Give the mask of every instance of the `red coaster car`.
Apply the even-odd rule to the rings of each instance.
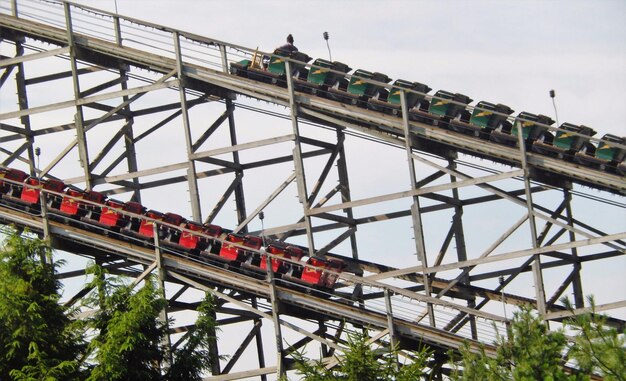
[[[331,258],[326,259],[322,258],[311,257],[306,262],[306,266],[296,265],[292,265],[291,271],[283,276],[284,280],[305,286],[305,291],[310,292],[315,289],[324,293],[331,293],[338,278],[338,274],[342,272],[345,267],[345,263],[341,259]]]
[[[156,221],[161,221],[165,218],[165,214],[154,210],[149,210],[144,214],[144,218],[141,219],[139,227],[136,235],[142,238],[146,239],[150,239],[154,238],[154,225],[158,222]]]
[[[81,200],[86,196],[84,191],[72,188],[68,188],[65,193],[67,195],[63,197],[60,205],[59,210],[62,214],[73,217],[79,217],[81,213],[86,212],[84,208],[81,208]]]
[[[61,181],[53,179],[40,179],[30,176],[26,180],[19,199],[24,203],[34,205],[39,204],[41,191],[42,189],[58,193],[62,193],[66,185]],[[58,209],[62,199],[62,196],[53,194],[47,194],[47,205]]]
[[[217,239],[222,235],[223,231],[221,227],[216,225],[209,224],[205,224],[203,227],[202,234],[211,238],[207,238],[207,245],[200,253],[200,257],[205,260],[209,261],[213,258],[219,257],[220,252],[222,247],[221,241]]]
[[[160,234],[163,239],[164,243],[168,244],[172,243],[177,244],[180,238],[181,234],[180,227],[186,223],[186,219],[180,215],[173,213],[167,212],[165,215],[160,226]]]
[[[294,246],[281,247],[281,246],[274,244],[269,244],[266,251],[271,254],[287,259],[300,260],[304,254],[304,252],[301,248]],[[279,258],[274,257],[270,259],[272,271],[276,274],[284,274],[291,268],[290,263],[284,261]],[[267,271],[267,255],[261,255],[260,262],[260,270]]]
[[[85,209],[85,216],[81,220],[85,219],[88,220],[98,221],[100,217],[101,211],[106,199],[105,195],[99,192],[93,191],[85,191],[83,199],[84,201],[78,206]]]
[[[61,197],[61,201],[57,204],[52,205],[53,210],[52,217],[65,223],[79,226],[83,226],[78,220],[92,224],[98,221],[100,217],[101,209],[106,199],[106,197],[101,193],[93,191],[85,191],[70,186]]]
[[[249,235],[244,236],[230,232],[226,237],[222,245],[218,255],[209,254],[209,257],[223,263],[231,264],[237,266],[244,262],[254,253],[259,250],[262,245],[262,238]],[[247,247],[257,251],[247,250],[244,248]]]
[[[288,272],[291,268],[291,262],[282,260],[282,258],[295,261],[299,261],[304,254],[304,250],[296,246],[288,245],[283,244],[283,243],[275,242],[266,246],[266,252],[272,255],[270,261],[272,270],[275,276],[279,277]],[[267,254],[253,253],[242,265],[242,267],[249,271],[249,274],[260,278],[265,276],[267,272]]]
[[[201,234],[204,227],[200,224],[192,221],[188,221],[185,225],[178,242],[180,246],[188,249],[197,250],[202,250],[206,245],[206,241]]]
[[[22,184],[28,176],[25,172],[17,169],[7,168],[0,168],[0,190],[1,194],[14,197],[18,197],[21,193],[23,186]],[[10,180],[8,181],[2,181],[4,180]]]
[[[140,224],[140,216],[132,216],[122,212],[126,212],[141,216],[145,209],[141,204],[132,201],[124,202],[112,199],[107,199],[102,208],[98,220],[93,222],[102,227],[112,230],[118,230],[122,228],[131,228]]]
[[[178,243],[178,238],[180,234],[179,226],[185,222],[185,219],[180,215],[172,213],[164,213],[154,210],[148,210],[140,217],[138,217],[136,223],[128,224],[122,231],[125,235],[129,235],[143,240],[143,244],[154,244],[154,228],[156,224],[159,238],[164,240],[163,243],[172,246],[169,240],[174,239],[174,243]]]

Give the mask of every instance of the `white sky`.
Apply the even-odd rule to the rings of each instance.
[[[463,93],[474,99],[506,104],[518,112],[525,111],[554,116],[553,104],[548,94],[550,89],[555,89],[559,121],[588,125],[598,131],[596,138],[608,133],[626,136],[626,1],[616,0],[577,1],[568,0],[548,1],[463,1],[459,0],[419,1],[341,1],[287,1],[117,0],[118,13],[243,46],[269,51],[283,43],[287,34],[292,33],[297,47],[312,57],[328,58],[328,50],[321,33],[329,32],[332,58],[357,68],[385,73],[390,77],[422,82],[433,88]],[[609,300],[624,299],[623,261],[613,269],[617,274],[605,276],[604,285],[618,294],[607,295]],[[615,217],[602,220],[615,230],[624,231],[626,224],[623,211],[617,211]],[[115,0],[84,0],[76,2],[115,12]],[[465,218],[481,220],[482,209],[466,210]],[[448,228],[437,228],[438,220],[427,233],[435,236],[444,233]],[[593,214],[596,207],[583,205],[575,211]],[[493,217],[489,221],[497,231],[500,217]],[[361,253],[373,249],[360,244]],[[384,253],[384,242],[374,242],[373,246],[380,245]],[[379,262],[389,264],[387,256]],[[601,292],[587,288],[586,293]],[[375,160],[369,170],[376,170]],[[503,209],[501,213],[510,214],[509,209]],[[359,228],[362,235],[368,227]]]
[[[432,1],[328,1],[288,1],[116,0],[119,14],[153,22],[236,44],[268,51],[283,43],[287,34],[292,33],[299,49],[313,57],[329,58],[322,32],[329,31],[332,57],[355,68],[385,73],[390,77],[422,82],[433,88],[463,93],[474,99],[506,104],[516,110],[555,115],[548,91],[555,88],[559,121],[592,126],[598,133],[597,138],[608,132],[626,136],[626,2],[619,0],[573,1],[472,1],[450,0]],[[115,0],[82,0],[76,2],[111,11],[115,11]]]

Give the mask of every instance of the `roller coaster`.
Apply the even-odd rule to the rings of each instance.
[[[202,262],[222,264],[225,268],[237,268],[249,275],[264,278],[270,266],[276,279],[284,280],[287,287],[297,284],[305,285],[304,292],[321,291],[320,296],[333,292],[338,274],[342,272],[345,263],[336,257],[327,259],[315,256],[303,261],[304,254],[310,251],[306,248],[275,242],[264,242],[263,237],[237,234],[215,225],[189,221],[176,213],[164,213],[147,209],[139,203],[131,201],[125,202],[106,198],[102,193],[69,188],[59,180],[31,177],[19,169],[0,169],[0,202],[10,209],[39,214],[42,209],[42,191],[50,192],[44,202],[49,219],[71,225],[128,240],[154,248],[155,229],[159,240],[164,245],[177,249],[176,254],[186,258],[194,258]]]
[[[423,123],[513,147],[519,146],[518,134],[527,150],[615,174],[620,177],[626,176],[626,138],[606,133],[596,146],[588,139],[597,132],[589,127],[565,122],[553,132],[549,130],[554,121],[550,117],[521,111],[514,119],[508,116],[515,111],[508,106],[480,100],[474,107],[466,107],[473,100],[467,95],[440,90],[431,96],[427,95],[431,88],[425,84],[397,79],[390,88],[384,87],[392,80],[385,74],[358,69],[350,75],[345,75],[352,69],[344,63],[317,58],[309,68],[304,65],[312,59],[300,51],[288,51],[278,48],[269,56],[256,52],[251,60],[244,60],[231,64],[230,69],[232,74],[283,87],[287,86],[287,72],[292,74],[295,90],[391,115],[402,117],[402,102],[407,111],[409,120]],[[291,65],[288,71],[285,66],[288,59]]]
[[[207,380],[261,378],[289,371],[294,366],[289,354],[306,348],[312,356],[320,352],[332,367],[332,355],[341,351],[349,330],[369,328],[373,345],[396,345],[409,351],[425,343],[435,350],[431,365],[441,375],[446,373],[446,354],[466,343],[493,353],[492,339],[505,332],[511,309],[530,303],[544,319],[556,324],[575,313],[590,311],[583,294],[598,285],[582,268],[602,266],[606,274],[624,267],[626,234],[618,220],[626,207],[626,147],[624,138],[609,133],[597,140],[593,128],[568,122],[555,127],[551,118],[487,101],[476,102],[465,94],[431,89],[428,85],[351,67],[345,63],[312,58],[302,52],[264,52],[65,1],[1,0],[0,5],[2,92],[15,95],[15,110],[3,103],[0,113],[0,222],[47,237],[56,249],[80,263],[84,257],[102,264],[110,273],[133,277],[135,284],[155,272],[166,291],[169,316],[192,316],[201,290],[219,297],[218,320],[226,336],[238,343],[214,342],[211,352],[230,356],[216,365]],[[382,181],[370,178],[375,169],[348,168],[349,154],[367,147],[393,157]],[[624,327],[625,294],[607,292],[595,312],[610,312],[609,324]],[[58,275],[76,288],[63,302],[72,306],[91,290],[82,288],[84,271],[78,266]],[[490,231],[488,212],[497,212],[503,204],[520,212]],[[571,200],[592,202],[599,212],[585,220],[573,217]],[[394,173],[408,171],[410,187],[405,190],[391,180]],[[558,299],[572,293],[576,310],[568,311]],[[172,338],[184,341],[187,325],[172,327]],[[490,244],[479,247],[470,242],[476,235]],[[39,148],[56,156],[43,160]],[[472,218],[472,206],[480,207],[479,217]],[[224,206],[234,201],[233,212]]]

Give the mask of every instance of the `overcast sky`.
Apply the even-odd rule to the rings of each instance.
[[[268,51],[283,43],[287,34],[292,33],[297,47],[313,57],[329,58],[322,32],[329,32],[332,58],[346,63],[354,68],[383,72],[392,78],[401,78],[424,83],[433,88],[463,93],[475,99],[507,104],[517,112],[526,111],[554,116],[553,106],[547,92],[555,88],[559,121],[592,126],[598,133],[597,138],[608,132],[626,136],[626,0],[571,1],[472,1],[450,0],[430,1],[297,1],[251,1],[239,0],[217,1],[193,0],[117,0],[117,9],[121,14],[157,23],[236,44]],[[115,11],[115,0],[82,0],[76,2]]]
[[[555,89],[559,121],[588,125],[598,131],[596,138],[608,133],[626,136],[626,0],[571,1],[462,1],[458,0],[420,1],[344,1],[338,0],[292,1],[116,0],[119,14],[156,23],[239,45],[269,51],[283,43],[287,34],[293,34],[296,47],[313,57],[329,58],[322,32],[327,31],[333,60],[339,60],[352,67],[385,73],[390,77],[422,82],[433,88],[463,93],[474,99],[506,104],[518,112],[525,111],[554,116],[553,104],[548,94],[550,89]],[[605,275],[603,285],[617,294],[607,296],[604,302],[624,299],[623,261],[613,268],[614,276],[605,268],[598,272]],[[81,0],[80,3],[115,12],[115,0]],[[501,211],[508,216],[488,218],[490,225],[480,225],[495,232],[502,230],[501,221],[509,218],[510,208]],[[610,230],[623,231],[626,217],[605,218]],[[471,212],[483,224],[482,210],[465,210],[464,219],[471,219]],[[379,241],[361,246],[361,252],[376,252]],[[587,283],[585,293],[605,294],[599,289],[591,289],[597,282]],[[445,233],[446,229],[433,228],[428,238]],[[576,211],[594,213],[595,207],[583,206]],[[389,265],[390,257],[381,261]],[[585,269],[595,269],[590,263]],[[528,243],[525,235],[520,241]],[[375,162],[369,168],[375,171]],[[389,248],[380,247],[382,253]]]

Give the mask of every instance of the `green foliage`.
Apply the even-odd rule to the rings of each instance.
[[[460,350],[461,356],[460,361],[451,363],[454,368],[451,379],[455,381],[486,380],[547,380],[551,381],[568,380],[589,380],[591,374],[599,374],[606,380],[626,380],[626,351],[625,332],[620,333],[614,329],[605,327],[605,318],[596,314],[586,314],[577,316],[565,323],[577,333],[572,343],[568,341],[563,331],[551,331],[541,319],[533,314],[531,307],[524,307],[514,315],[507,338],[499,336],[496,342],[497,354],[496,358],[489,358],[482,347],[474,353],[467,344]],[[564,363],[574,359],[579,367],[568,374],[564,369]],[[571,308],[566,299],[565,304]]]
[[[338,379],[334,372],[326,367],[322,359],[316,360],[308,360],[303,353],[297,352],[292,355],[296,362],[297,373],[302,376],[302,380],[307,381],[330,381]]]
[[[98,314],[88,324],[99,334],[90,342],[91,361],[93,365],[87,381],[122,380],[144,380],[189,381],[201,380],[204,372],[210,369],[217,359],[213,359],[208,349],[211,341],[215,340],[216,324],[214,314],[216,300],[208,293],[198,308],[199,315],[194,328],[188,332],[185,342],[170,354],[164,344],[169,324],[160,320],[160,314],[167,303],[151,278],[146,279],[143,286],[135,293],[132,286],[124,284],[121,279],[108,276],[102,268],[94,265],[88,268],[88,273],[94,275],[90,285],[95,291],[87,301],[88,306],[99,308]]]
[[[562,355],[567,343],[565,335],[560,331],[550,331],[545,323],[539,318],[533,315],[530,307],[525,307],[515,313],[507,338],[500,335],[496,341],[497,351],[497,358],[490,359],[482,348],[478,353],[472,353],[468,344],[461,351],[463,372],[461,372],[457,366],[451,377],[452,380],[543,380],[556,381],[573,379],[564,372],[562,360]]]
[[[214,318],[215,300],[208,295],[201,304],[195,328],[189,332],[184,343],[170,356],[174,361],[170,364],[167,346],[163,345],[169,325],[161,320],[159,315],[167,303],[152,279],[147,279],[139,290],[127,284],[120,278],[110,276],[99,266],[90,266],[86,271],[93,276],[87,287],[95,291],[85,300],[84,306],[99,311],[85,322],[73,322],[68,316],[69,311],[59,304],[60,283],[54,278],[55,265],[50,265],[51,251],[45,241],[24,239],[14,232],[7,240],[0,256],[0,380],[86,380],[90,381],[111,380],[200,380],[202,374],[212,366],[214,361],[209,352],[209,343],[215,339],[216,323]],[[87,347],[83,338],[83,334],[87,329],[93,337]]]
[[[387,365],[389,361],[378,362],[376,354],[368,343],[369,335],[364,333],[360,334],[353,334],[348,336],[348,345],[349,349],[339,363],[339,371],[347,381],[376,381],[380,375],[388,373]]]
[[[499,368],[498,362],[494,359],[488,357],[483,347],[481,347],[477,353],[472,351],[468,343],[465,343],[460,351],[461,357],[459,362],[453,362],[452,364],[454,368],[450,378],[454,381],[466,381],[479,380],[492,381],[504,379],[496,370]],[[450,358],[454,359],[453,354]]]
[[[60,379],[69,380],[78,379],[78,360],[83,344],[83,339],[78,325],[73,323],[68,316],[69,311],[58,303],[60,285],[54,277],[57,264],[51,265],[51,249],[44,240],[23,238],[16,232],[12,232],[6,239],[0,253],[0,380],[51,380]]]
[[[216,300],[212,295],[207,293],[197,310],[199,314],[194,327],[188,334],[187,340],[183,347],[176,350],[173,354],[174,361],[167,374],[167,380],[172,381],[198,381],[202,379],[202,373],[211,369],[217,359],[213,358],[209,350],[209,347],[212,341],[216,340],[216,329],[217,324],[214,315],[216,304]]]
[[[200,305],[195,327],[188,332],[183,342],[171,355],[164,344],[169,324],[159,317],[166,303],[152,278],[147,278],[140,289],[108,275],[100,266],[91,266],[86,270],[93,278],[87,286],[94,290],[86,300],[85,305],[99,312],[85,322],[73,322],[70,318],[72,312],[59,304],[60,283],[53,277],[59,263],[51,264],[51,250],[46,242],[38,239],[25,239],[14,232],[5,241],[0,251],[0,380],[34,381],[73,380],[101,381],[130,380],[196,381],[220,359],[212,358],[210,346],[216,340],[215,299],[208,293]],[[569,342],[563,331],[551,331],[541,319],[534,315],[530,306],[515,313],[506,337],[499,336],[496,341],[496,357],[488,357],[484,348],[471,348],[467,343],[460,351],[461,357],[452,360],[451,380],[542,380],[555,381],[568,380],[587,381],[592,373],[599,375],[608,381],[626,381],[626,332],[607,326],[607,318],[595,313],[578,315],[565,322],[567,326],[576,336]],[[406,364],[398,363],[398,351],[384,348],[372,349],[367,331],[348,335],[348,348],[337,360],[337,365],[328,369],[324,359],[308,361],[301,352],[294,354],[298,373],[306,381],[379,381],[386,380],[407,381],[429,378],[425,370],[433,354],[425,348],[410,354],[411,360]],[[568,361],[577,363],[578,370],[567,373],[562,365]],[[89,345],[85,344],[84,335],[85,329],[93,336]],[[562,302],[573,311],[568,300]],[[590,297],[589,301],[593,310],[594,302]]]
[[[151,278],[145,281],[143,287],[133,293],[133,286],[118,284],[115,288],[106,278],[106,274],[99,268],[92,268],[88,270],[95,275],[91,284],[97,289],[97,298],[91,300],[98,303],[89,307],[99,307],[99,312],[89,323],[92,328],[99,330],[99,334],[92,340],[89,346],[95,364],[87,381],[120,380],[159,380],[161,376],[161,364],[164,359],[165,350],[162,346],[162,341],[167,329],[167,323],[159,321],[159,314],[165,305],[164,299],[160,297],[158,290]]]
[[[528,308],[520,310],[511,328],[508,339],[500,338],[499,350],[500,362],[505,365],[507,370],[513,364],[512,378],[516,380],[563,380],[567,379],[562,366],[562,354],[567,343],[565,335],[560,331],[550,331],[546,324],[540,319],[532,314]]]
[[[588,297],[589,304],[592,308],[593,313],[578,315],[566,322],[576,333],[575,340],[569,351],[569,357],[575,360],[582,373],[586,374],[597,373],[607,381],[626,380],[626,328],[620,333],[617,329],[606,326],[606,317],[595,313],[595,303],[592,297]],[[561,299],[568,309],[574,310],[568,299]]]
[[[374,350],[369,342],[369,336],[367,332],[349,334],[348,339],[348,348],[338,360],[338,365],[329,370],[322,359],[309,361],[305,358],[303,353],[297,353],[293,355],[296,362],[297,373],[302,376],[303,381],[332,381],[336,380],[357,381],[381,381],[386,380],[409,381],[417,380],[426,376],[425,369],[432,352],[425,348],[412,353],[412,361],[408,364],[400,364],[397,359],[398,351],[386,349]]]

